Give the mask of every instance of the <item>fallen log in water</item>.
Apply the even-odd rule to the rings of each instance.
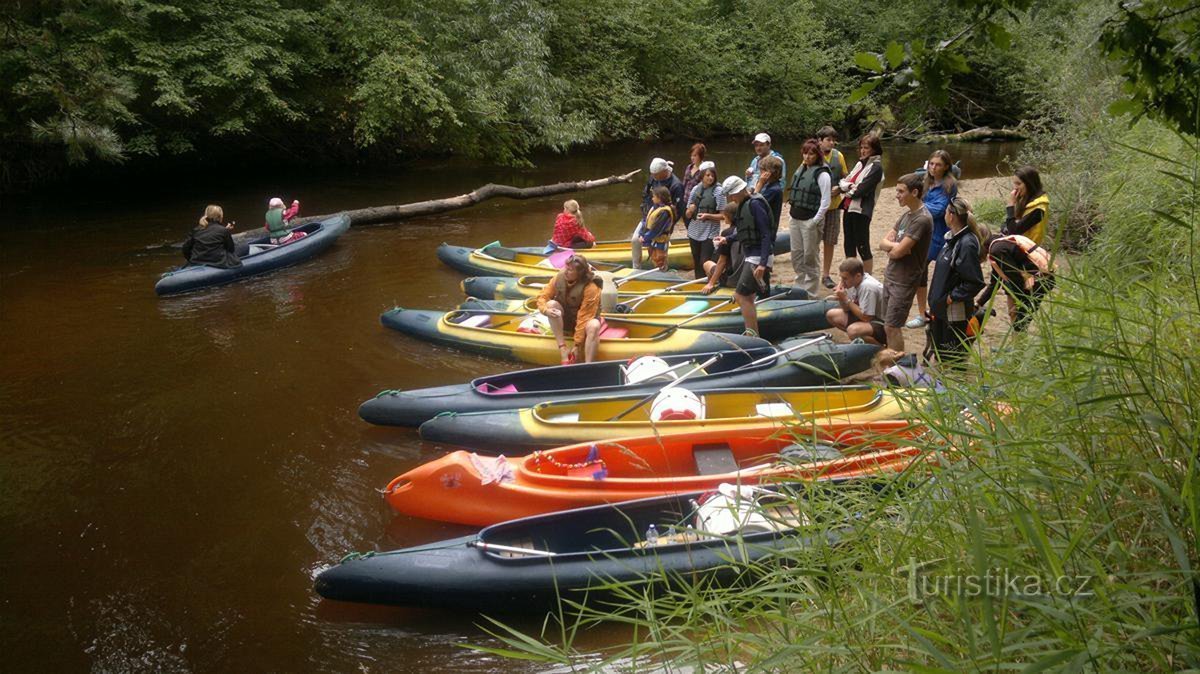
[[[642,171],[638,169],[629,173],[598,179],[560,183],[522,188],[507,185],[487,184],[464,195],[405,204],[371,207],[347,211],[353,226],[387,223],[466,208],[496,197],[504,197],[522,200],[591,189],[614,184],[631,182],[634,176]],[[265,228],[256,228],[233,235],[236,241],[265,236]],[[317,215],[297,219],[292,222],[293,226],[324,218],[329,215]]]
[[[1021,141],[1029,139],[1027,135],[1019,131],[1008,129],[995,129],[988,127],[981,127],[959,133],[947,134],[930,134],[919,137],[917,142],[926,144],[958,142],[980,142],[996,140],[1011,141]]]

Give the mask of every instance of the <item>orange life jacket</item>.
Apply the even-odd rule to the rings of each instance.
[[[994,240],[992,245],[998,242],[1010,242],[1015,244],[1038,269],[1038,275],[1050,275],[1053,271],[1049,253],[1030,238],[1020,235],[1008,235]],[[1003,278],[1008,279],[996,261],[991,257],[989,245],[989,261],[993,270]]]

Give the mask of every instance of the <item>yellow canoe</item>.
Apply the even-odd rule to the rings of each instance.
[[[445,264],[468,275],[493,276],[515,276],[553,274],[562,264],[555,265],[561,258],[496,246],[475,249],[443,243],[437,248],[437,256]],[[628,268],[629,260],[619,263],[594,260],[584,253],[594,268],[603,271],[610,271],[618,278],[640,273],[638,269]],[[645,278],[678,282],[685,280],[671,272],[650,272]]]
[[[651,421],[652,401],[643,396],[620,396],[604,399],[553,401],[522,409],[440,416],[425,422],[419,429],[424,440],[510,455],[582,442],[603,441],[634,436],[690,434],[724,429],[732,433],[806,425],[860,424],[877,421],[906,419],[913,402],[905,403],[888,391],[866,386],[710,390],[697,394],[704,404],[704,419]]]
[[[559,250],[569,250],[586,256],[589,261],[610,263],[626,266],[630,265],[632,257],[631,240],[606,240],[595,242],[594,247],[583,249],[560,248]],[[693,265],[689,242],[686,237],[671,239],[668,251],[668,263],[672,268],[683,269],[691,269]],[[513,250],[523,253],[532,253],[540,255],[544,247],[514,247]],[[642,260],[645,266],[649,266],[649,259],[648,252],[643,249]]]
[[[482,311],[460,311],[444,312],[396,308],[383,314],[380,320],[385,326],[424,340],[496,357],[543,365],[558,365],[562,360],[554,336],[516,332],[526,314]],[[669,328],[632,321],[606,319],[607,327],[600,337],[597,360],[625,360],[646,355],[691,354],[771,346],[766,340],[742,335],[719,334],[682,328]]]

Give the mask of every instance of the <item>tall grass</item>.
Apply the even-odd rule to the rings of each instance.
[[[1027,334],[1010,334],[998,346],[980,349],[966,376],[945,380],[949,391],[918,412],[932,430],[923,449],[946,460],[912,470],[913,490],[880,497],[813,497],[804,503],[832,526],[845,527],[834,511],[854,513],[836,544],[819,536],[745,572],[746,583],[734,589],[711,588],[701,583],[657,594],[631,585],[616,602],[568,609],[557,617],[561,624],[532,637],[496,629],[513,653],[579,669],[745,669],[775,671],[1174,671],[1200,668],[1200,588],[1197,532],[1200,528],[1197,458],[1200,447],[1200,285],[1197,275],[1199,164],[1196,141],[1156,131],[1141,145],[1114,146],[1112,156],[1137,157],[1139,194],[1114,198],[1130,185],[1116,172],[1105,172],[1104,194],[1090,195],[1105,207],[1105,227],[1094,236],[1087,254],[1073,260]],[[606,620],[627,624],[633,637],[627,644],[598,654],[580,652],[574,645],[578,629]],[[973,418],[959,412],[966,403]]]

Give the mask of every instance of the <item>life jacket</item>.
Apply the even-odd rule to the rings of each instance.
[[[589,272],[589,277],[578,279],[575,284],[569,286],[566,281],[564,272],[559,272],[554,279],[555,289],[554,299],[559,303],[562,308],[563,329],[565,335],[573,335],[576,325],[577,316],[582,304],[587,286],[594,283],[603,284]]]
[[[717,202],[715,194],[717,187],[716,183],[712,186],[707,188],[700,184],[700,192],[697,204],[697,213],[712,214],[717,213]]]
[[[1019,219],[1022,219],[1037,210],[1041,210],[1043,214],[1041,221],[1024,235],[1037,244],[1041,244],[1044,239],[1049,216],[1048,208],[1049,204],[1048,195],[1044,193],[1026,204],[1024,211],[1020,214]]]
[[[670,226],[666,227],[664,232],[653,238],[652,242],[661,244],[669,242],[671,237],[674,223],[676,218],[673,206],[669,205],[653,207],[648,213],[645,220],[647,229],[652,229],[665,211],[670,220]]]
[[[265,215],[265,219],[266,227],[271,238],[280,238],[288,234],[288,228],[284,218],[284,212],[282,208],[274,208],[268,210]]]
[[[830,170],[831,176],[831,187],[835,187],[844,176],[843,167],[844,162],[842,153],[834,147],[825,161]],[[837,209],[842,200],[842,196],[831,197],[830,210]]]
[[[1020,235],[1009,235],[995,239],[991,245],[1001,242],[1010,242],[1015,244],[1037,268],[1039,275],[1044,276],[1052,274],[1052,267],[1049,253],[1043,248],[1030,238]],[[993,270],[1003,278],[1009,278],[1003,273],[998,262],[991,256],[989,245],[989,261]]]
[[[820,207],[821,195],[818,179],[822,172],[832,175],[829,167],[823,164],[812,167],[802,164],[793,177],[790,189],[791,217],[800,220],[808,220],[815,216]]]
[[[743,255],[759,249],[762,241],[761,235],[757,228],[750,204],[755,200],[759,200],[770,214],[770,206],[762,195],[756,193],[748,196],[739,206],[734,219],[737,240],[741,245],[741,251]]]

